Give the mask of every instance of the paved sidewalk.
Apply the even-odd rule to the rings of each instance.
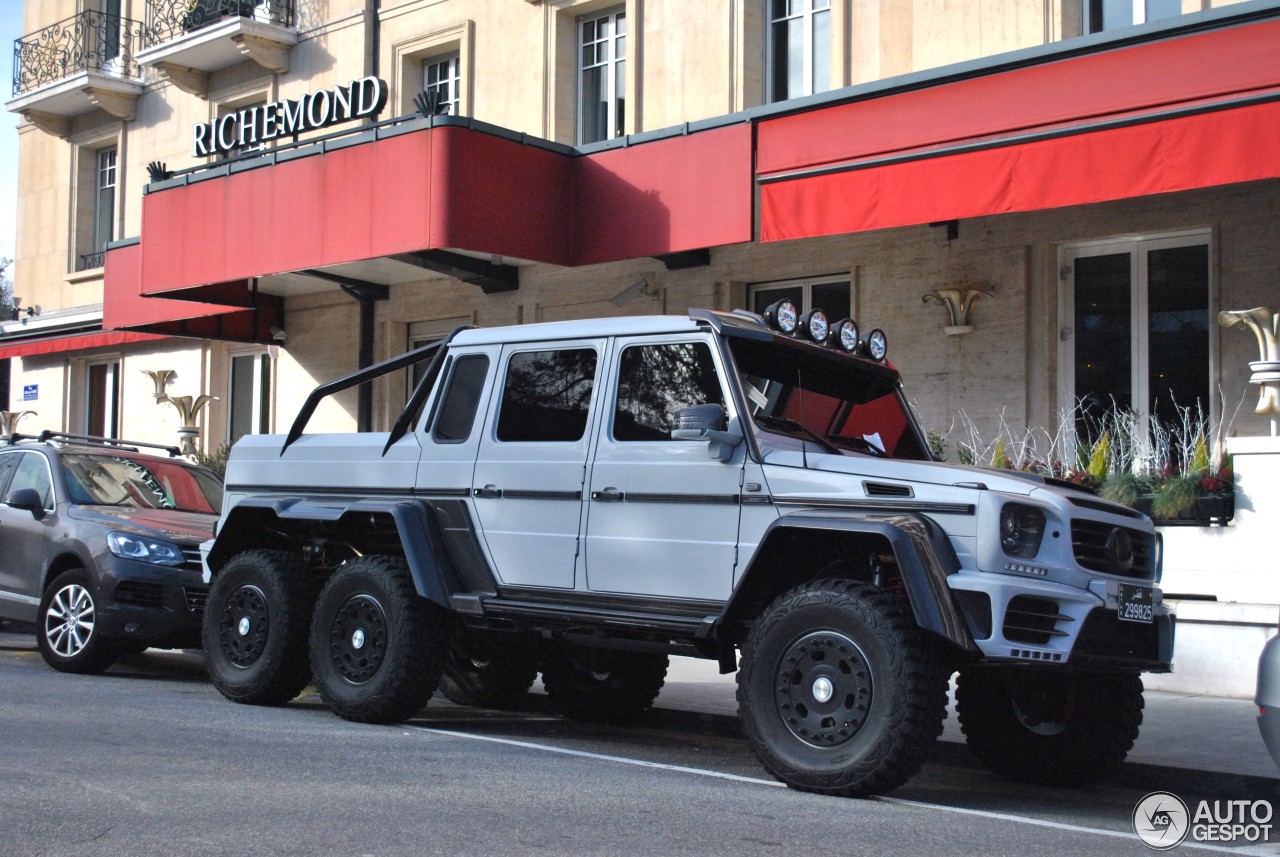
[[[1154,775],[1164,773],[1165,777],[1194,782],[1207,775],[1224,785],[1239,777],[1243,786],[1280,788],[1280,774],[1264,747],[1256,722],[1258,709],[1251,701],[1165,692],[1146,691],[1144,719],[1137,742],[1128,757],[1127,768],[1143,766],[1178,771],[1150,771]],[[711,715],[734,716],[737,710],[735,677],[719,675],[716,662],[673,656],[666,684],[656,704],[660,708]],[[964,738],[952,707],[944,726],[943,741],[963,745]]]

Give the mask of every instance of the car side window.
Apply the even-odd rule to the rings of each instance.
[[[20,455],[19,453],[8,453],[6,454],[0,454],[0,492],[4,492],[5,484],[10,474],[16,465]]]
[[[499,441],[577,441],[585,434],[598,356],[593,348],[521,352],[513,354],[506,369],[496,436]]]
[[[33,488],[40,496],[44,507],[49,508],[52,493],[52,489],[48,464],[40,454],[28,452],[22,455],[14,471],[7,493],[23,488]]]
[[[725,400],[710,349],[706,343],[691,342],[629,346],[622,352],[619,368],[617,398],[613,421],[613,439],[620,441],[662,441],[671,439],[670,432],[680,409],[703,404],[724,404]]]
[[[432,434],[433,439],[440,443],[458,443],[466,441],[470,436],[489,366],[489,358],[485,355],[463,355],[454,363],[443,398],[442,404]]]

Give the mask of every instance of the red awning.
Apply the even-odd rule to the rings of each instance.
[[[1280,50],[1280,21],[1268,20],[1113,49],[763,120],[758,131],[757,178],[761,187],[760,240],[779,241],[1120,200],[1280,177]]]
[[[105,279],[103,313],[103,325],[112,329],[173,336],[264,343],[271,343],[270,327],[282,325],[282,309],[278,298],[253,294],[246,282],[220,284],[212,289],[216,297],[225,298],[227,303],[208,303],[145,297],[143,293],[143,253],[141,244],[135,243],[109,249],[105,256]]]
[[[118,288],[130,302],[134,295],[221,303],[228,283],[427,250],[453,250],[560,265],[582,265],[668,254],[752,240],[752,126],[738,123],[577,156],[465,125],[439,125],[151,192],[143,198],[141,248],[124,286],[107,256],[107,311],[110,315]]]
[[[1280,177],[1280,102],[1252,106],[1052,139],[779,181],[761,187],[761,241],[774,241],[849,233],[998,214],[1024,212],[1111,201]]]
[[[134,342],[165,338],[149,334],[117,331],[100,331],[89,333],[84,333],[26,340],[8,344],[0,344],[0,359],[59,353],[89,349],[106,348]]]

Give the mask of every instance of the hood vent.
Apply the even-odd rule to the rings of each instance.
[[[863,488],[867,497],[881,497],[910,498],[914,496],[912,486],[906,485],[863,481]]]

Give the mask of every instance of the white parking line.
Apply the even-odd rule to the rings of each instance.
[[[737,775],[710,770],[596,753],[513,739],[428,727],[411,726],[414,731],[504,745],[587,759],[687,774],[761,786],[785,788],[784,784],[775,780]],[[1010,814],[931,803],[891,797],[878,797],[873,800],[919,809],[988,818],[1026,825],[1135,841],[1137,837],[1135,833],[1081,826]],[[1277,853],[1259,848],[1221,846],[1185,841],[1179,848],[1229,853],[1239,855]]]

